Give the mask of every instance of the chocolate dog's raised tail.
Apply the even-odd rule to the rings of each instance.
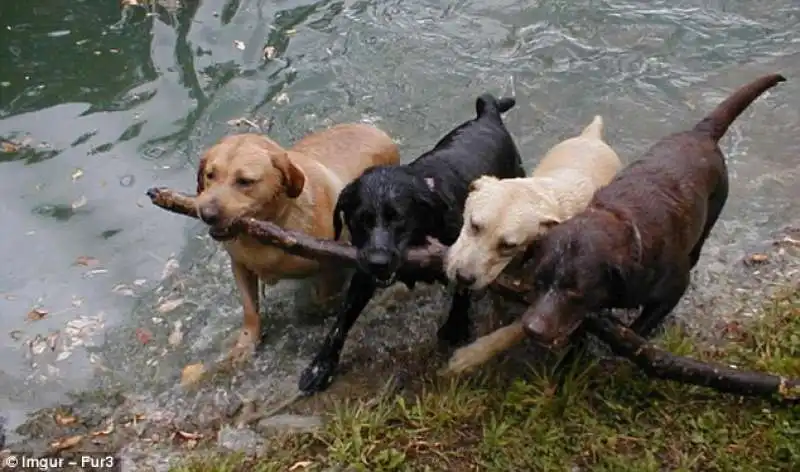
[[[725,133],[733,121],[756,99],[766,91],[781,82],[787,81],[781,74],[770,74],[759,78],[752,82],[740,88],[732,95],[715,108],[713,112],[708,115],[695,126],[693,130],[708,134],[714,141],[718,141]]]
[[[514,97],[506,97],[498,99],[489,93],[484,93],[476,99],[476,109],[478,117],[480,117],[487,113],[491,113],[499,116],[500,114],[508,111],[517,103]]]

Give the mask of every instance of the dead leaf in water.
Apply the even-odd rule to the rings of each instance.
[[[2,151],[5,153],[13,153],[18,151],[19,147],[17,144],[12,142],[3,140],[2,143]]]
[[[95,265],[99,263],[99,259],[89,256],[80,256],[76,258],[75,264],[90,267]]]
[[[58,425],[63,426],[67,426],[73,424],[77,422],[77,418],[74,416],[66,414],[62,414],[61,412],[57,412],[54,416],[55,421]]]
[[[168,338],[168,343],[172,346],[177,346],[181,344],[183,337],[182,326],[182,322],[179,320],[174,323],[174,327]]]
[[[175,299],[166,301],[157,307],[157,311],[160,313],[167,313],[177,308],[183,304],[185,300],[182,298]]]
[[[138,341],[142,344],[147,344],[152,338],[152,333],[148,330],[144,328],[137,328],[135,334]]]
[[[51,351],[55,351],[55,350],[57,343],[58,338],[60,334],[58,330],[49,334],[46,339],[47,340],[47,344]]]
[[[56,362],[60,362],[65,360],[72,355],[72,351],[67,351],[65,350],[58,354],[56,358]]]
[[[71,177],[73,182],[76,181],[83,176],[84,173],[82,169],[78,168],[76,169],[75,169],[71,175]]]
[[[749,256],[749,262],[752,264],[758,264],[762,263],[767,262],[769,258],[767,254],[759,253],[755,253]]]
[[[85,196],[81,196],[80,198],[75,201],[71,203],[71,207],[74,211],[86,205],[87,203],[87,199]]]
[[[36,321],[40,320],[44,318],[48,315],[49,311],[41,308],[34,308],[27,313],[27,320],[32,321]]]
[[[202,378],[205,373],[205,366],[201,363],[187,365],[182,371],[181,376],[181,385],[185,387],[192,385],[198,382]]]
[[[51,448],[56,452],[66,449],[72,448],[80,443],[84,437],[83,435],[77,435],[73,436],[59,439],[50,443]]]
[[[173,258],[169,258],[166,263],[162,271],[161,280],[163,280],[170,276],[179,268],[179,264],[177,260]],[[133,283],[136,284],[136,281]]]

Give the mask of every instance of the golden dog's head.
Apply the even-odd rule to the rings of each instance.
[[[515,257],[524,253],[530,244],[550,228],[560,222],[552,200],[538,193],[531,185],[531,179],[499,179],[489,176],[483,176],[471,183],[463,214],[464,222],[458,238],[448,251],[446,263],[446,273],[449,279],[473,290],[483,289],[492,282]]]
[[[216,239],[226,239],[230,236],[229,227],[236,219],[247,216],[270,220],[274,218],[289,199],[296,199],[301,193],[305,185],[305,177],[302,171],[292,163],[284,149],[266,136],[254,134],[237,134],[225,137],[205,152],[200,161],[197,177],[197,191],[196,204],[198,216],[211,227],[210,234]]]

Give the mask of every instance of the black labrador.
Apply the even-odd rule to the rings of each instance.
[[[418,282],[444,282],[440,274],[402,268],[405,253],[411,247],[426,245],[429,236],[449,246],[457,239],[462,225],[462,213],[471,182],[484,174],[503,178],[521,177],[525,175],[517,148],[500,115],[515,106],[515,98],[497,99],[490,94],[483,94],[476,101],[477,117],[458,126],[438,142],[434,148],[407,165],[377,166],[368,169],[357,179],[346,186],[340,194],[334,212],[335,233],[338,239],[343,227],[342,217],[350,233],[352,243],[358,250],[357,270],[352,277],[336,321],[310,366],[300,375],[299,388],[306,394],[322,391],[330,385],[349,331],[377,289],[387,287],[399,280],[411,289]],[[470,291],[457,287],[447,320],[438,331],[438,338],[452,345],[462,344],[470,339]]]

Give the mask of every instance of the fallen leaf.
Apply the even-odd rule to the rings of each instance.
[[[76,168],[71,175],[73,182],[76,181],[83,176],[84,173],[82,169],[78,168]]]
[[[299,461],[289,467],[288,471],[291,472],[296,470],[300,468],[306,468],[314,463],[311,461]]]
[[[142,344],[146,344],[150,341],[152,337],[152,333],[148,330],[144,328],[137,328],[135,334],[138,341]]]
[[[755,253],[750,256],[749,259],[751,263],[762,263],[768,261],[768,257],[766,254],[760,253]]]
[[[169,258],[166,263],[162,271],[161,280],[163,280],[172,275],[179,267],[178,261],[174,258]]]
[[[177,434],[184,439],[191,440],[203,439],[203,435],[199,433],[194,433],[182,431],[178,430]]]
[[[131,297],[135,295],[135,292],[129,287],[123,284],[118,284],[112,288],[112,292],[120,294],[126,296],[131,296]]]
[[[56,362],[60,362],[67,359],[67,358],[71,356],[72,352],[73,351],[61,351],[63,352],[59,353],[56,359]]]
[[[263,50],[263,54],[264,58],[270,60],[276,57],[277,53],[276,48],[273,46],[266,46]]]
[[[56,423],[61,426],[65,426],[70,425],[76,422],[78,420],[75,416],[64,414],[57,412],[54,417]]]
[[[49,334],[46,339],[47,340],[47,344],[51,351],[55,351],[56,346],[59,335],[59,331],[56,331]]]
[[[81,196],[79,199],[71,203],[71,207],[74,211],[75,210],[82,207],[87,204],[87,200],[85,196]]]
[[[89,267],[95,265],[99,263],[99,260],[93,257],[89,256],[78,256],[80,257],[76,258],[75,264]]]
[[[36,335],[35,338],[29,341],[28,344],[32,353],[38,355],[43,353],[47,347],[47,343],[45,339],[40,335]]]
[[[175,299],[166,301],[157,307],[157,311],[160,313],[167,313],[175,309],[183,304],[185,300],[182,298]]]
[[[2,143],[2,151],[5,153],[13,153],[17,151],[18,151],[19,147],[18,145],[12,142],[3,140]]]
[[[69,437],[59,439],[50,443],[51,448],[56,452],[73,447],[80,443],[84,437],[83,435],[76,435]]]
[[[240,50],[244,50],[245,48],[245,43],[239,40],[235,40],[234,43],[235,47]]]
[[[205,366],[201,363],[187,365],[182,371],[181,376],[181,386],[188,386],[197,383],[202,377],[205,373]]]
[[[114,426],[113,422],[110,422],[104,430],[101,430],[90,433],[91,437],[105,436],[110,435],[114,430]]]
[[[182,326],[182,322],[179,320],[174,323],[174,327],[168,338],[168,343],[173,346],[178,346],[182,341],[183,337]]]
[[[40,308],[34,308],[28,312],[27,317],[28,321],[37,321],[42,319],[46,317],[49,312],[47,310]]]

